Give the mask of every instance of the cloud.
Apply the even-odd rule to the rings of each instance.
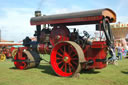
[[[11,40],[18,41],[23,39],[24,38],[26,37],[24,36],[32,36],[35,29],[31,26],[30,25],[30,19],[33,15],[34,17],[33,9],[25,8],[5,8],[1,10],[5,11],[4,12],[5,14],[4,18],[3,16],[0,16],[1,20],[0,18],[0,28],[2,32],[2,39]]]
[[[68,13],[73,12],[82,11],[83,9],[77,6],[74,5],[69,8],[55,8],[51,9],[51,13],[49,14],[57,14]]]
[[[50,10],[56,7],[56,3],[58,3],[56,1],[58,0],[40,0],[38,4],[37,5],[37,9],[35,10],[40,10],[44,11],[46,8],[46,11],[52,11]]]
[[[34,13],[35,9],[29,8],[1,8],[0,11],[1,9],[3,13],[1,17],[0,15],[0,28],[2,32],[2,39],[9,40],[19,41],[23,39],[27,36],[33,36],[35,29],[36,31],[35,26],[31,26],[30,23],[30,18],[34,16]],[[68,12],[75,11],[75,9],[78,10],[80,10],[80,8],[75,6],[73,6],[72,9],[69,10],[68,8],[58,9],[60,8],[52,8],[50,12],[47,13],[49,14],[65,13]]]

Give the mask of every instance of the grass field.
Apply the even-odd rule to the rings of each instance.
[[[84,72],[82,71],[79,78],[68,78],[60,77],[56,76],[49,64],[44,63],[46,62],[41,62],[40,66],[38,68],[34,68],[26,70],[19,70],[14,67],[13,62],[10,61],[12,60],[7,60],[3,62],[0,62],[0,85],[128,85],[128,59],[125,59],[118,61],[118,66],[113,65],[109,65],[105,68],[104,69],[96,70],[93,72]]]

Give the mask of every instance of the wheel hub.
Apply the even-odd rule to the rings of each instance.
[[[68,62],[69,61],[69,57],[65,56],[63,60],[65,61],[63,62]]]

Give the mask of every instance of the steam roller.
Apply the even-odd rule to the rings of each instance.
[[[114,42],[111,31],[110,24],[116,22],[116,14],[111,9],[105,8],[106,9],[101,9],[86,11],[70,13],[61,14],[49,15],[42,16],[40,11],[35,11],[35,17],[32,17],[30,21],[31,25],[36,25],[36,30],[34,35],[37,39],[37,42],[33,41],[28,37],[26,37],[23,41],[23,43],[24,47],[20,47],[14,57],[14,65],[19,69],[25,69],[33,67],[37,67],[40,63],[41,60],[45,60],[43,58],[41,59],[39,54],[49,54],[50,56],[50,63],[53,70],[58,76],[67,77],[73,76],[80,72],[82,68],[83,70],[92,69],[101,69],[106,67],[107,66],[106,61],[107,63],[107,56],[108,50],[112,54],[114,54],[113,47],[114,49]],[[80,35],[79,31],[75,28],[74,27],[72,32],[71,33],[69,26],[88,25],[92,25],[96,25],[96,29],[100,34],[104,33],[104,37],[100,35],[100,39],[97,41],[90,41],[90,35],[87,31],[83,30],[83,35]],[[40,26],[44,25],[43,26],[43,27]],[[90,28],[85,28],[88,29]]]

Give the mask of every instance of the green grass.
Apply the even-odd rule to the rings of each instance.
[[[9,60],[3,61],[5,62],[0,62],[0,85],[128,85],[128,59],[123,59],[118,62],[119,64],[118,66],[112,65],[108,65],[106,68],[102,69],[96,70],[93,72],[84,72],[82,71],[79,78],[68,78],[60,77],[56,76],[50,65],[42,61],[39,67],[38,68],[34,68],[25,70],[19,70],[14,67],[13,62],[12,62]],[[45,56],[45,59],[49,59],[49,55]]]

